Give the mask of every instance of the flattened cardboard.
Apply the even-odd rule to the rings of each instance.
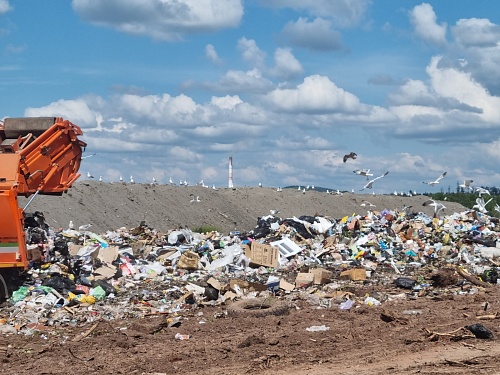
[[[110,264],[117,259],[118,255],[119,255],[117,246],[110,246],[106,248],[100,248],[99,250],[98,257],[102,262]]]
[[[253,241],[250,247],[245,246],[245,256],[250,259],[250,265],[257,266],[261,266],[277,268],[278,264],[279,254],[279,249],[275,247],[269,245],[263,244]]]
[[[295,289],[295,285],[286,281],[287,280],[281,279],[280,278],[279,287],[279,288],[284,290],[287,291],[291,291]]]

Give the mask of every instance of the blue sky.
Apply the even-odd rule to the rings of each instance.
[[[223,187],[228,185],[228,158],[232,155],[235,186],[263,186],[312,185],[359,192],[367,181],[352,170],[370,168],[375,177],[390,172],[372,186],[376,193],[453,190],[465,179],[473,179],[476,186],[500,186],[500,6],[496,1],[292,0],[102,0],[44,1],[0,0],[0,117],[61,116],[82,127],[89,157],[82,162],[82,180],[88,172],[107,181],[128,180],[131,174],[136,182],[185,181]],[[421,183],[433,180],[446,170],[447,176],[433,188]],[[353,150],[358,158],[344,163],[342,157]]]

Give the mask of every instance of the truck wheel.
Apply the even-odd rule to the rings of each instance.
[[[251,298],[234,302],[229,305],[227,309],[228,316],[233,316],[262,317],[270,315],[274,315],[278,316],[287,314],[290,308],[288,304],[273,298]]]
[[[9,298],[9,295],[7,285],[4,278],[3,277],[1,273],[0,275],[0,303]]]

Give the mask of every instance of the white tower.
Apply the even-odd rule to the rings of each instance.
[[[232,160],[232,156],[230,156],[229,159],[229,176],[228,187],[232,189],[234,188],[233,181],[233,171]]]

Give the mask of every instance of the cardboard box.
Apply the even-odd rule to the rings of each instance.
[[[245,256],[250,259],[250,265],[256,266],[260,266],[271,267],[275,268],[278,266],[279,252],[278,248],[269,245],[263,244],[253,241],[250,247],[245,246]]]
[[[298,274],[295,281],[295,286],[299,288],[300,287],[307,287],[313,284],[315,275],[312,273],[298,273]]]
[[[366,270],[363,268],[359,268],[357,269],[352,269],[341,272],[339,279],[344,280],[361,281],[366,280]]]
[[[309,272],[310,273],[314,274],[314,279],[313,283],[317,285],[324,284],[328,283],[330,280],[332,276],[332,272],[323,268],[317,268],[313,269],[310,269]]]
[[[240,289],[244,290],[244,289],[248,290],[263,291],[267,290],[267,286],[263,284],[255,283],[253,283],[238,279],[231,279],[230,282],[230,287],[233,291],[236,284]]]

